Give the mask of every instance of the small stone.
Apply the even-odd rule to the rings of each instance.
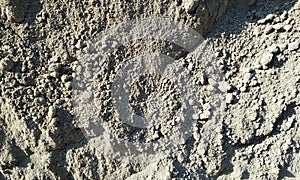
[[[248,83],[251,79],[253,76],[251,73],[245,73],[244,78],[243,76],[243,81],[244,83]]]
[[[260,36],[263,32],[262,31],[259,27],[256,27],[253,32],[253,33],[256,37]]]
[[[223,92],[226,92],[230,90],[231,88],[231,87],[227,82],[223,81],[221,82],[219,82],[219,84],[218,89]]]
[[[193,64],[194,63],[189,63],[188,68],[189,71],[192,71],[194,67]]]
[[[291,25],[286,25],[282,28],[286,31],[288,32],[294,27]]]
[[[54,118],[56,115],[56,108],[54,106],[50,106],[48,112],[48,117],[50,118]]]
[[[268,52],[275,54],[279,53],[280,49],[277,45],[274,44],[272,45],[268,48]]]
[[[273,14],[269,14],[269,16],[268,14],[264,20],[267,21],[273,20],[276,16]]]
[[[208,81],[209,85],[213,87],[217,87],[218,86],[218,82],[215,80],[211,78],[209,78]]]
[[[268,25],[265,29],[264,32],[264,34],[268,35],[269,34],[273,32],[274,32],[274,28],[272,26]]]
[[[198,0],[183,0],[183,4],[187,12],[190,12],[195,11],[198,5]]]
[[[84,46],[83,45],[81,41],[82,40],[80,40],[76,43],[75,48],[80,49]]]
[[[49,74],[51,77],[58,78],[59,77],[59,73],[57,72],[52,72]]]
[[[247,88],[246,86],[242,86],[240,89],[241,92],[246,92]]]
[[[204,155],[206,152],[206,150],[204,146],[198,146],[197,149],[197,153],[201,154],[199,155]]]
[[[250,87],[253,87],[259,84],[257,80],[252,80],[249,84]]]
[[[62,74],[61,80],[64,84],[65,83],[71,80],[73,78],[71,76],[64,74],[63,76]]]
[[[9,71],[13,68],[14,64],[14,63],[11,59],[7,58],[5,58],[1,60],[0,63],[0,72],[3,72],[1,73],[8,71]]]
[[[72,82],[67,82],[66,81],[65,86],[67,89],[71,89],[72,87]]]
[[[287,11],[284,11],[280,16],[280,18],[282,22],[286,20],[288,16],[288,15]]]
[[[300,48],[300,40],[297,40],[293,42],[288,45],[288,49],[291,51],[294,51],[298,50],[299,46]]]
[[[276,24],[272,26],[273,28],[273,29],[277,30],[281,30],[282,29],[284,25],[280,23]]]
[[[199,119],[199,115],[195,113],[195,114],[192,115],[192,117],[194,120],[198,120]]]
[[[265,24],[272,21],[275,17],[275,15],[274,14],[270,14],[266,16],[267,17],[258,21],[258,24]]]
[[[48,69],[50,72],[55,72],[59,71],[60,67],[60,65],[58,64],[53,63],[52,65],[51,63]]]
[[[263,54],[261,58],[260,63],[261,65],[266,66],[271,62],[273,58],[273,54],[269,52],[267,52]]]
[[[227,104],[231,104],[232,103],[234,99],[234,95],[231,93],[227,93],[226,96],[226,102]]]
[[[205,111],[201,114],[200,115],[200,120],[205,120],[209,119],[211,113],[209,112],[211,111]]]
[[[210,110],[211,109],[211,105],[208,103],[207,103],[203,105],[203,109],[206,110]]]

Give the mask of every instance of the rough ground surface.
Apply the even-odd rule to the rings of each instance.
[[[180,178],[191,179],[300,179],[300,60],[300,1],[293,0],[287,1],[282,0],[234,1],[149,1],[145,2],[119,1],[59,1],[29,0],[20,5],[20,1],[0,0],[0,74],[1,87],[0,92],[0,179],[143,179],[147,178],[160,179]],[[225,94],[227,106],[220,130],[212,133],[214,138],[206,147],[199,143],[197,136],[205,136],[202,130],[209,124],[200,118],[197,122],[196,134],[187,140],[180,149],[171,155],[153,163],[148,158],[139,164],[119,162],[98,152],[93,149],[74,120],[72,112],[72,65],[78,61],[82,50],[95,35],[117,23],[136,17],[146,17],[152,15],[164,15],[185,23],[203,35],[211,29],[206,36],[220,66],[230,87]],[[100,107],[103,116],[107,117],[110,128],[125,139],[130,138],[135,129],[126,129],[116,120],[108,105],[110,95],[105,88],[101,94],[103,102]],[[188,69],[197,76],[198,60],[182,58],[191,64]],[[128,47],[128,56],[135,56],[134,51],[140,50],[134,44]],[[103,71],[103,77],[108,77],[106,81],[100,80],[103,86],[110,83],[110,76]],[[170,127],[166,124],[156,130],[162,134]],[[209,83],[200,81],[199,90],[205,90]],[[148,48],[147,50],[166,45],[159,44]],[[171,93],[161,88],[160,93]],[[212,27],[218,16],[220,20]],[[223,14],[228,4],[230,8]],[[133,103],[136,97],[132,95]],[[138,88],[133,87],[133,92]],[[171,98],[169,102],[175,101]]]

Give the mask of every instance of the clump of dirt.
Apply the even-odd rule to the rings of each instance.
[[[90,0],[74,1],[35,0],[27,1],[0,0],[0,82],[0,179],[151,179],[237,179],[265,179],[300,178],[299,160],[300,138],[299,134],[300,104],[300,39],[300,1],[263,0],[251,1],[222,1],[218,0],[210,1],[188,0],[107,1]],[[194,29],[206,38],[215,56],[215,61],[224,75],[223,87],[225,107],[220,125],[212,133],[204,131],[214,124],[208,119],[212,110],[209,104],[210,87],[216,83],[203,74],[199,60],[189,56],[184,50],[164,42],[151,42],[133,41],[113,53],[115,61],[109,61],[101,68],[100,75],[96,80],[99,110],[97,115],[105,120],[106,126],[117,136],[127,141],[156,141],[172,132],[172,121],[181,107],[181,101],[174,85],[155,76],[145,76],[133,84],[130,102],[140,114],[148,105],[147,98],[153,95],[166,97],[164,103],[170,113],[162,124],[147,131],[125,125],[118,118],[112,107],[110,86],[118,68],[124,64],[123,59],[134,56],[141,52],[161,51],[173,47],[176,51],[174,55],[197,80],[195,83],[199,94],[204,94],[204,98],[194,97],[192,104],[199,104],[199,112],[191,116],[194,122],[193,134],[182,143],[172,154],[159,158],[154,155],[153,159],[145,157],[139,162],[133,162],[127,159],[121,160],[108,156],[103,152],[95,150],[76,121],[72,101],[73,80],[76,64],[82,62],[82,52],[89,49],[89,42],[106,29],[124,21],[152,16],[159,17],[169,17]],[[107,150],[114,141],[100,144],[99,149]],[[156,82],[164,82],[161,86]],[[204,137],[208,142],[201,141]]]

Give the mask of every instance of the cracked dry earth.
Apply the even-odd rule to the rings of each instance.
[[[46,0],[30,0],[24,1],[0,0],[0,83],[0,179],[221,179],[300,179],[300,16],[300,0],[265,0],[249,1],[243,0],[221,1],[216,0],[210,1],[184,0],[172,1],[162,0],[132,1],[64,0],[60,1]],[[227,85],[224,93],[226,106],[221,124],[215,132],[208,132],[214,136],[205,137],[211,142],[200,143],[199,137],[209,136],[206,130],[210,124],[203,113],[208,111],[209,97],[197,99],[201,110],[194,118],[196,126],[194,133],[171,154],[155,161],[145,158],[138,163],[129,161],[120,161],[93,149],[74,118],[72,103],[72,75],[75,65],[79,62],[83,50],[94,36],[117,23],[137,17],[148,17],[152,15],[168,17],[190,26],[204,36],[215,55],[215,62],[221,70]],[[106,124],[111,131],[125,140],[130,139],[138,132],[135,128],[125,126],[119,121],[110,105],[110,85],[115,71],[106,71],[104,67],[99,80],[100,89],[99,108],[100,115],[106,118]],[[166,47],[165,43],[144,42],[142,48],[137,47],[138,41],[126,46],[124,56],[115,52],[118,58],[113,65],[122,66],[122,58],[135,55],[140,51],[150,51]],[[178,60],[185,62],[190,72],[198,81],[198,90],[205,92],[210,85],[200,71],[198,60],[182,55]],[[153,131],[142,132],[151,138],[156,135],[153,141],[169,134],[164,131],[173,128],[167,121]],[[159,94],[173,94],[168,88],[161,88]],[[173,99],[169,98],[167,104],[171,103],[170,114],[175,109]],[[137,142],[144,139],[132,139]]]

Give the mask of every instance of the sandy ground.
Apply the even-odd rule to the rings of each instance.
[[[163,1],[149,0],[145,1],[51,0],[0,0],[0,143],[0,179],[300,179],[300,22],[300,0],[263,0],[201,1],[193,0]],[[166,56],[156,56],[157,52]]]

